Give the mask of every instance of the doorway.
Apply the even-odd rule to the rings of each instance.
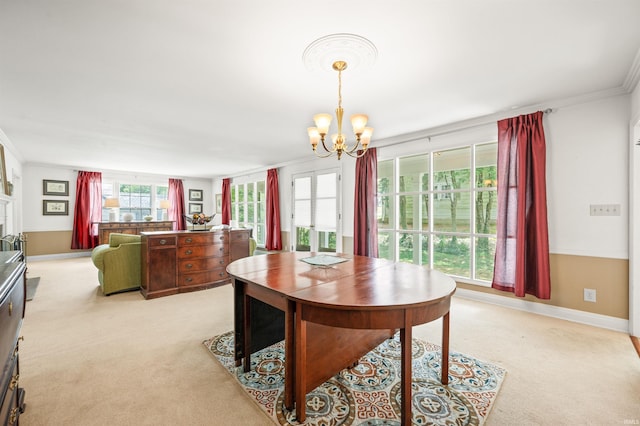
[[[340,202],[340,182],[341,178],[339,169],[330,169],[328,170],[297,174],[292,177],[292,246],[291,251],[328,252],[340,252],[342,248],[342,234]]]

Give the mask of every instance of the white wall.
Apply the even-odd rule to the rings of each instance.
[[[545,131],[547,138],[547,175],[550,252],[556,253],[628,259],[628,146],[629,96],[617,96],[591,102],[562,107],[545,117]],[[590,216],[589,204],[620,204],[621,216]]]
[[[73,226],[73,214],[75,206],[75,200],[77,173],[74,169],[36,164],[26,164],[24,168],[23,189],[25,195],[23,205],[24,232],[72,230]],[[203,211],[208,214],[214,212],[214,199],[211,180],[205,179],[183,179],[183,184],[185,195],[185,208],[188,212],[188,192],[189,188],[203,190]],[[144,184],[161,183],[168,184],[168,176],[137,174],[139,173],[127,173],[108,171],[102,171],[103,180],[115,179],[120,182]],[[42,211],[42,203],[44,199],[69,200],[69,216],[43,216]],[[69,197],[43,196],[43,179],[69,181]]]
[[[572,104],[568,102],[545,115],[544,122],[547,141],[547,167],[548,211],[550,249],[552,253],[628,259],[628,216],[629,200],[628,196],[629,180],[628,153],[630,106],[630,95],[619,95],[596,100]],[[309,160],[279,166],[280,200],[282,229],[288,231],[290,226],[291,175],[298,173],[320,170],[341,165],[343,179],[342,183],[343,237],[353,237],[354,170],[356,161],[350,158],[339,160],[335,158],[314,159],[310,151]],[[423,137],[413,141],[378,148],[378,159],[383,160],[399,155],[408,155],[481,141],[486,142],[495,141],[497,137],[497,121],[429,138]],[[621,204],[621,216],[590,216],[589,204]]]

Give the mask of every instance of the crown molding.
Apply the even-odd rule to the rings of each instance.
[[[640,49],[638,49],[631,67],[630,68],[628,73],[623,84],[623,88],[629,93],[633,92],[636,87],[640,81]]]

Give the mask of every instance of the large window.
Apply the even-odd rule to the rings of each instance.
[[[260,247],[264,246],[266,238],[266,188],[265,181],[254,182],[232,185],[231,190],[232,218],[237,222],[238,226],[243,227],[253,228],[253,236]]]
[[[492,280],[496,237],[496,218],[497,208],[496,177],[497,143],[488,143],[380,161],[378,165],[378,194],[377,207],[379,256],[392,260],[425,265],[473,282],[487,282]]]
[[[153,216],[155,220],[163,220],[163,214],[164,210],[160,208],[160,201],[168,199],[168,186],[156,184],[137,184],[121,183],[113,181],[103,181],[102,188],[103,207],[105,199],[110,198],[118,198],[120,207],[119,208],[118,220],[122,220],[124,213],[132,213],[134,222],[143,220],[144,216]],[[111,208],[102,208],[102,220],[107,222]]]

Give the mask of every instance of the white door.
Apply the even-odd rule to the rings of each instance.
[[[340,176],[338,168],[330,170],[294,175],[292,183],[293,187],[292,218],[292,245],[291,250],[296,251],[329,252],[340,252],[342,248],[341,218],[339,202],[340,182]]]

